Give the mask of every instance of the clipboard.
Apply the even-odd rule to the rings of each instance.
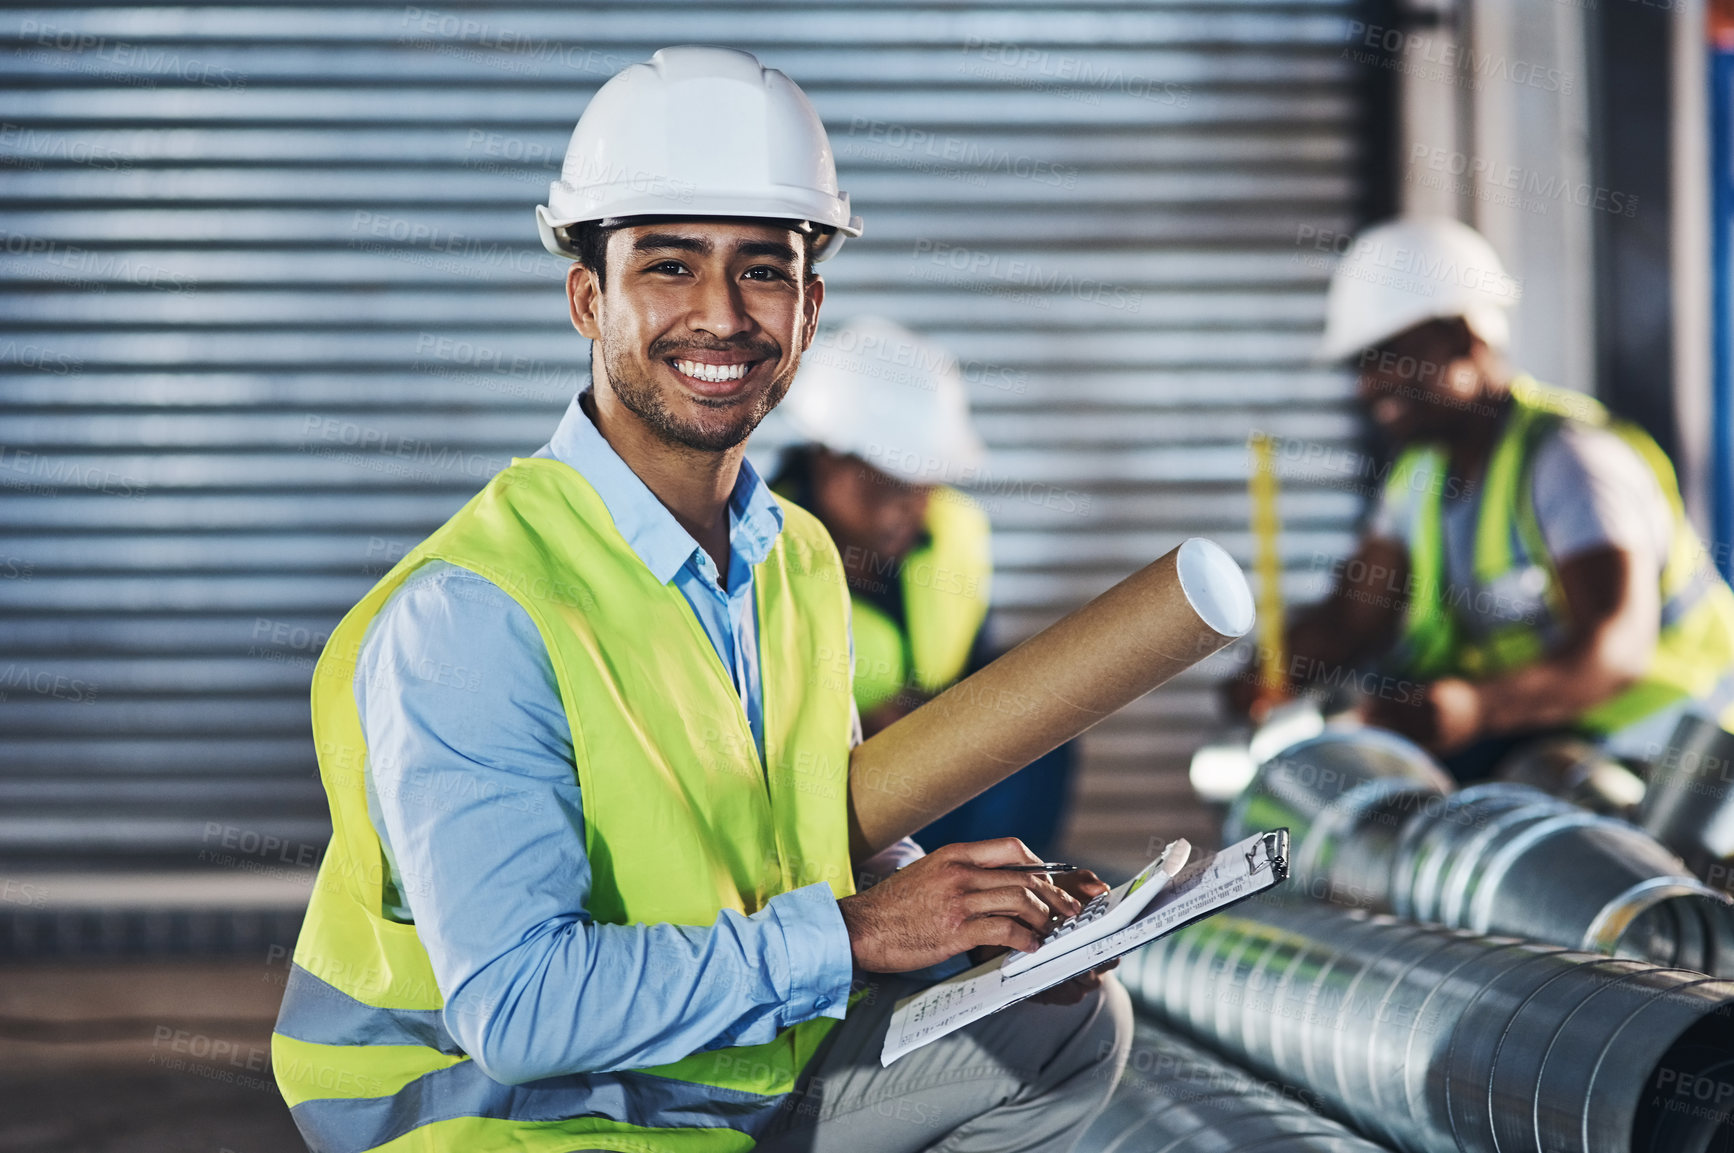
[[[1276,886],[1288,876],[1289,836],[1285,828],[1256,834],[1187,865],[1138,919],[1116,932],[1009,977],[1000,972],[1007,953],[901,1000],[894,1007],[881,1054],[881,1064],[886,1066],[911,1051],[986,1016],[1068,980],[1096,966]]]

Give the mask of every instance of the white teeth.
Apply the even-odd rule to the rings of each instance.
[[[751,366],[746,363],[719,365],[686,360],[677,360],[674,365],[682,373],[695,378],[711,382],[722,382],[741,379],[746,375]]]

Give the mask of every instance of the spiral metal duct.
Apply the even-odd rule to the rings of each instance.
[[[1263,1080],[1147,1022],[1139,1023],[1125,1072],[1109,1103],[1080,1139],[1073,1153],[1386,1153],[1386,1148],[1361,1138],[1340,1123],[1315,1112],[1291,1086]]]
[[[1289,893],[1487,934],[1500,934],[1734,976],[1734,906],[1642,830],[1522,785],[1494,782],[1451,793],[1453,785],[1425,752],[1403,739],[1376,729],[1337,730],[1295,745],[1265,763],[1229,813],[1224,836],[1232,842],[1259,828],[1289,826],[1292,846]]]
[[[1681,719],[1664,751],[1651,766],[1649,787],[1639,819],[1641,826],[1682,857],[1695,874],[1712,879],[1725,889],[1730,888],[1730,865],[1734,863],[1734,736],[1713,722],[1692,715]]]
[[[1401,917],[1488,934],[1518,936],[1604,954],[1632,957],[1724,975],[1734,974],[1734,917],[1727,899],[1692,876],[1682,861],[1642,830],[1624,822],[1599,816],[1525,786],[1493,783],[1468,788],[1412,817],[1405,825],[1388,866],[1389,907]]]
[[[1253,902],[1160,940],[1125,959],[1119,975],[1141,1009],[1267,1077],[1300,1085],[1365,1135],[1410,1153],[1710,1153],[1734,1145],[1734,984],[1699,973],[1492,939],[1324,906]]]
[[[1313,897],[1373,908],[1389,908],[1389,867],[1401,829],[1409,818],[1452,791],[1454,783],[1421,748],[1394,734],[1373,727],[1330,731],[1292,745],[1261,764],[1255,778],[1235,802],[1225,822],[1225,843],[1233,843],[1259,830],[1286,827],[1290,830],[1291,872],[1288,891],[1305,890]]]

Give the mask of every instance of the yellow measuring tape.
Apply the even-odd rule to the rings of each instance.
[[[1286,660],[1280,556],[1278,550],[1280,526],[1274,437],[1255,431],[1249,438],[1253,466],[1249,478],[1249,494],[1252,512],[1251,526],[1255,539],[1255,560],[1259,581],[1258,610],[1260,672],[1260,686],[1273,693],[1282,694],[1286,691]]]

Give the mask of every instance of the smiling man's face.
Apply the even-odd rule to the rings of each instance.
[[[569,285],[574,323],[596,346],[608,385],[623,404],[661,439],[699,451],[722,452],[740,445],[786,394],[816,326],[824,283],[806,279],[803,237],[792,228],[764,221],[675,220],[621,227],[607,236],[605,289],[597,291],[590,271],[575,267]]]

